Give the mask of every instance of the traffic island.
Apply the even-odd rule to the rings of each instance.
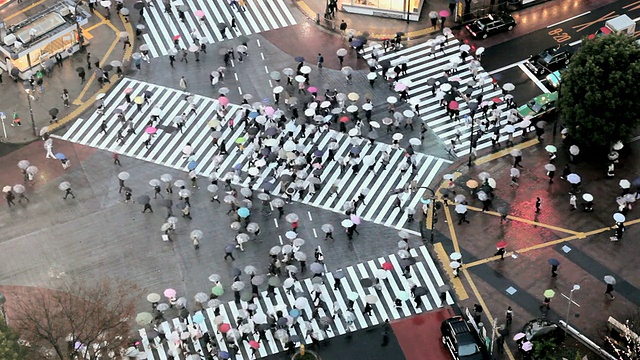
[[[294,360],[320,360],[320,357],[315,353],[304,348],[304,345],[302,345],[300,350],[293,355],[291,359]]]

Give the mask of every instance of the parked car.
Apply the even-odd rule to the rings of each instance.
[[[532,55],[525,64],[526,67],[533,72],[536,76],[541,77],[544,75],[564,68],[568,65],[573,54],[573,48],[570,46],[558,46],[560,45],[546,49],[537,55]]]
[[[489,36],[499,32],[512,30],[516,26],[516,22],[511,15],[504,13],[499,13],[497,14],[490,14],[478,19],[472,23],[465,26],[465,27],[472,37],[485,39]]]
[[[555,89],[558,89],[560,85],[561,79],[561,72],[562,71],[558,70],[552,73],[547,75],[545,79],[550,86]]]
[[[559,92],[555,91],[550,93],[545,93],[535,97],[526,103],[518,107],[518,114],[522,117],[530,116],[532,121],[543,117],[548,114],[555,112],[555,104],[558,98],[558,93]]]
[[[454,360],[481,360],[490,359],[483,344],[476,333],[471,330],[468,324],[462,316],[457,316],[444,320],[441,324],[442,341],[444,345],[449,351]]]

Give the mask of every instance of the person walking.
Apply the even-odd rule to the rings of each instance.
[[[614,298],[616,297],[612,294],[613,290],[613,284],[608,284],[610,283],[606,284],[606,289],[604,293],[610,297],[610,300],[616,299]]]
[[[317,67],[320,69],[322,69],[324,61],[324,58],[321,53],[318,53],[317,60]]]
[[[539,197],[536,198],[535,208],[535,210],[536,208],[535,213],[540,213],[541,203],[541,198]]]
[[[65,107],[69,107],[69,103],[70,97],[69,93],[67,89],[63,89],[63,91],[61,95],[62,100]]]
[[[551,267],[551,277],[554,278],[558,276],[558,270],[559,264],[557,263],[553,263]]]
[[[572,211],[577,209],[577,198],[575,194],[571,194],[570,197],[569,202],[570,206],[570,210]]]
[[[232,261],[235,261],[235,259],[233,255],[233,251],[235,247],[230,245],[225,248],[225,254],[224,259],[226,262],[227,258],[231,258]]]
[[[88,52],[86,56],[87,68],[89,70],[93,69],[92,68],[91,65],[91,53]]]
[[[71,189],[71,187],[69,187],[65,190],[65,194],[63,198],[65,201],[70,194],[75,200],[75,195],[73,193]]]
[[[119,193],[122,193],[122,191],[125,186],[125,180],[119,179],[118,179],[119,185]]]
[[[53,146],[52,141],[45,141],[44,147],[46,151],[46,157],[44,158],[48,158],[55,159],[55,156],[52,150],[53,148]],[[51,140],[50,138],[49,140]]]
[[[373,309],[371,305],[372,304],[367,303],[365,306],[365,307],[362,312],[362,313],[367,315],[370,316],[372,315],[372,311]]]
[[[339,278],[335,278],[334,276],[334,284],[333,288],[335,292],[341,288],[341,279]]]
[[[9,192],[6,192],[4,197],[9,207],[14,206],[15,206],[15,201],[14,203],[15,197],[15,196],[12,191],[7,191]]]
[[[182,210],[182,215],[184,218],[188,218],[188,219],[192,220],[191,214],[190,211],[190,205],[186,204],[185,205]]]
[[[113,161],[114,165],[118,165],[121,166],[121,162],[120,162],[118,153],[114,152],[112,156],[113,157]]]
[[[145,203],[144,206],[143,210],[140,212],[145,213],[148,209],[152,214],[153,212],[153,210],[150,204],[149,203]]]
[[[494,255],[494,256],[498,256],[499,255],[501,260],[504,260],[504,256],[506,252],[506,248],[504,247],[500,247],[496,249],[498,250],[497,251]]]
[[[185,77],[183,76],[182,75],[179,81],[179,87],[184,91],[186,91],[187,87],[187,83]]]

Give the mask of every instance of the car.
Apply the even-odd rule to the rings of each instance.
[[[555,92],[541,94],[535,97],[526,103],[517,108],[519,115],[523,118],[529,116],[532,121],[543,117],[554,112],[555,112],[555,104],[558,98],[558,91],[553,91]]]
[[[552,73],[547,75],[545,79],[549,85],[555,89],[558,89],[560,85],[561,81],[561,72],[562,71],[558,70]]]
[[[472,23],[465,26],[465,27],[472,37],[485,39],[489,36],[502,31],[511,30],[516,26],[516,22],[511,15],[504,13],[499,13],[497,14],[490,14],[478,19]]]
[[[445,320],[441,324],[442,341],[444,345],[449,351],[454,360],[481,360],[490,359],[484,345],[480,340],[477,334],[471,330],[468,324],[462,316],[455,316]]]
[[[569,46],[554,46],[543,51],[537,55],[532,55],[524,65],[534,74],[539,77],[564,68],[568,65],[573,54],[573,48]]]

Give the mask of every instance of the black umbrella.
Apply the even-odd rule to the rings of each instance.
[[[264,181],[260,186],[260,188],[264,190],[266,192],[272,191],[275,187],[275,183],[270,182],[266,181]]]
[[[49,114],[52,116],[57,116],[59,112],[59,109],[55,108],[53,108],[49,110]]]
[[[379,64],[381,67],[386,68],[390,68],[391,66],[390,60],[386,59],[381,61],[380,60]]]
[[[272,137],[278,134],[278,129],[275,127],[269,127],[269,128],[265,130],[265,134]]]
[[[397,32],[396,35],[397,36],[404,36],[405,34],[406,33],[399,31],[401,32]]]
[[[109,64],[104,65],[102,68],[104,71],[109,71],[113,70],[113,66]]]
[[[133,9],[139,10],[143,8],[144,8],[144,3],[142,2],[136,2],[133,7],[135,8]]]
[[[251,135],[256,135],[259,131],[260,130],[256,127],[252,127],[254,126],[247,128],[247,133]]]
[[[405,267],[410,266],[416,263],[416,259],[412,257],[408,257],[410,258],[400,259],[399,262],[400,266],[404,268]]]
[[[415,297],[419,297],[422,296],[427,295],[427,291],[426,288],[422,287],[417,287],[414,291],[414,295]]]
[[[180,317],[185,318],[189,318],[187,317],[191,314],[189,314],[189,310],[185,307],[180,310]]]
[[[86,70],[82,67],[77,67],[76,70],[78,73],[81,73],[85,71]]]
[[[142,93],[146,96],[149,97],[153,95],[153,92],[149,90],[146,90]]]
[[[220,22],[219,24],[218,22],[218,27],[219,29],[223,29],[227,27],[226,23]]]
[[[360,41],[362,45],[366,44],[368,40],[365,36],[359,35],[361,36],[355,37],[357,38],[355,39]]]
[[[14,67],[15,68],[12,68],[10,72],[11,76],[16,77],[18,77],[20,72],[19,69]]]
[[[171,208],[173,205],[173,200],[171,199],[165,199],[161,202],[161,206],[163,206],[167,208]]]
[[[373,281],[369,278],[362,278],[364,279],[360,279],[360,283],[363,287],[367,288],[372,286],[373,285]]]
[[[135,200],[139,203],[145,205],[143,204],[148,204],[150,201],[150,197],[147,195],[141,195]]]
[[[247,36],[243,35],[240,36],[236,39],[242,44],[248,43],[249,39]]]

